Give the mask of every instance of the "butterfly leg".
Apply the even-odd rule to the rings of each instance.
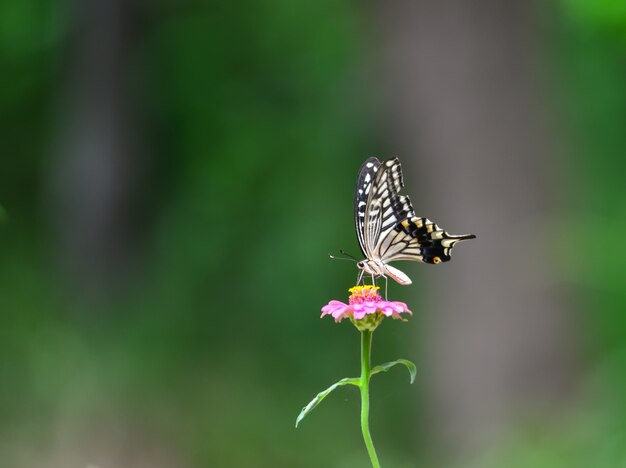
[[[364,274],[364,271],[362,270],[360,270],[358,274],[357,280],[356,283],[357,286],[362,282]]]
[[[383,276],[385,280],[385,300],[387,300],[388,294],[388,277],[385,275],[383,275]]]

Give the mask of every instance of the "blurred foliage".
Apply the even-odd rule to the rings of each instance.
[[[13,218],[0,230],[3,327],[0,342],[0,412],[2,419],[0,466],[31,466],[44,459],[51,465],[62,464],[66,453],[54,453],[69,438],[86,452],[67,446],[82,465],[99,460],[86,458],[116,447],[109,433],[131,426],[150,448],[163,447],[183,466],[319,466],[334,458],[340,466],[359,466],[364,459],[358,427],[358,394],[348,393],[329,402],[324,412],[296,432],[293,427],[297,412],[319,387],[342,375],[358,372],[358,335],[348,328],[317,320],[323,300],[346,295],[355,266],[329,262],[327,252],[355,246],[350,213],[355,167],[371,149],[365,81],[356,85],[361,45],[359,16],[350,3],[323,1],[299,6],[287,1],[250,1],[243,10],[238,4],[165,3],[133,5],[134,14],[142,16],[141,35],[130,55],[129,82],[145,123],[142,138],[150,156],[151,187],[145,205],[155,212],[145,239],[136,246],[142,265],[132,287],[104,301],[94,302],[77,291],[77,283],[58,274],[54,254],[56,243],[49,223],[55,219],[47,187],[58,116],[66,110],[59,100],[61,86],[68,76],[67,59],[80,37],[71,23],[76,12],[62,9],[54,2],[4,2],[1,17],[2,68],[13,71],[0,79],[3,152],[15,156],[4,159],[0,179],[0,199]],[[398,452],[404,440],[390,435],[381,443]],[[391,345],[379,359],[397,357]],[[406,384],[399,387],[405,400],[410,392]],[[376,416],[382,429],[386,415]]]
[[[57,269],[47,180],[58,126],[65,110],[59,91],[67,77],[67,60],[80,38],[69,2],[31,0],[0,2],[0,69],[11,71],[0,75],[0,126],[3,157],[0,175],[0,362],[0,466],[26,466],[63,460],[64,454],[49,452],[73,439],[86,451],[74,455],[82,465],[99,460],[79,458],[120,445],[106,437],[123,427],[127,437],[181,466],[353,467],[367,464],[358,427],[358,392],[341,388],[296,431],[292,428],[298,411],[317,391],[338,378],[358,373],[358,335],[348,326],[317,320],[322,301],[346,296],[354,265],[328,261],[326,253],[340,249],[356,250],[351,217],[354,170],[365,156],[383,153],[369,119],[375,98],[363,73],[363,54],[370,46],[358,5],[345,1],[292,2],[284,0],[255,0],[246,3],[146,2],[131,5],[141,33],[130,54],[129,82],[144,124],[141,139],[149,158],[150,187],[144,204],[153,214],[137,249],[140,266],[130,288],[97,303],[81,296]],[[559,263],[581,302],[576,307],[593,351],[589,387],[576,414],[550,428],[521,429],[478,466],[614,467],[626,463],[626,380],[625,249],[619,246],[626,231],[626,158],[626,93],[623,86],[626,61],[626,12],[623,1],[564,0],[559,4],[560,30],[553,61],[563,117],[572,140],[562,167],[571,186],[564,197],[569,207],[559,220],[573,235],[561,240]],[[372,429],[382,457],[393,467],[414,467],[422,447],[416,447],[415,408],[407,408],[414,391],[402,372],[391,373],[373,383]],[[374,363],[411,356],[411,329],[420,325],[417,317],[410,327],[396,323],[384,324],[374,342]],[[598,247],[579,242],[588,236],[598,237]]]
[[[589,234],[602,244],[602,252],[581,245],[579,234],[564,239],[567,250],[564,261],[564,273],[572,278],[581,294],[581,299],[590,301],[582,310],[589,311],[588,325],[595,329],[599,347],[606,351],[626,349],[626,317],[623,313],[626,297],[623,282],[626,272],[626,249],[620,245],[626,230],[626,187],[621,176],[626,170],[626,161],[623,157],[626,140],[624,125],[626,121],[626,92],[622,86],[626,73],[626,11],[622,2],[603,1],[597,2],[583,2],[572,0],[565,3],[563,33],[558,51],[561,73],[565,78],[560,81],[565,124],[570,126],[568,151],[569,163],[563,168],[572,178],[566,201],[571,219],[568,223],[569,232],[580,234],[581,222],[589,227]]]
[[[622,35],[622,39],[626,39],[626,4],[620,0],[598,0],[594,1],[584,0],[562,0],[564,13],[568,15],[570,19],[575,21],[577,25],[586,28],[591,28],[600,34],[604,34],[612,32]]]
[[[572,313],[576,313],[587,358],[583,368],[585,382],[573,401],[567,403],[575,411],[563,411],[563,416],[548,426],[538,413],[515,433],[504,435],[501,443],[483,458],[476,461],[476,466],[488,468],[499,466],[553,468],[617,467],[626,465],[626,303],[626,248],[622,242],[626,233],[626,186],[623,179],[626,168],[624,153],[626,146],[626,91],[623,84],[626,74],[626,3],[616,0],[562,0],[558,10],[559,20],[554,49],[549,49],[553,75],[553,87],[559,106],[561,123],[568,140],[563,143],[562,172],[566,185],[560,201],[564,208],[556,219],[558,233],[568,233],[552,240],[558,247],[557,262],[559,273],[570,285]]]

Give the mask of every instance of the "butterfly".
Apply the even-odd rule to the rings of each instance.
[[[400,161],[394,157],[381,163],[377,158],[368,158],[360,168],[355,191],[355,219],[356,231],[361,250],[366,258],[356,264],[360,270],[359,281],[365,273],[377,277],[390,277],[402,285],[411,284],[411,279],[404,273],[388,263],[392,261],[409,260],[432,264],[436,264],[449,261],[452,248],[458,242],[475,238],[474,234],[462,235],[451,235],[427,218],[416,216],[408,196],[398,194],[404,185]]]

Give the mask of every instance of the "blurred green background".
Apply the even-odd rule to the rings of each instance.
[[[533,378],[542,384],[567,367],[568,383],[535,400],[523,394],[494,429],[483,419],[455,423],[467,400],[434,403],[426,370],[412,387],[399,369],[375,378],[372,390],[372,432],[384,466],[571,467],[626,467],[626,182],[626,7],[623,1],[565,0],[539,5],[518,1],[477,3],[475,8],[454,1],[428,7],[425,2],[383,2],[254,0],[244,3],[3,0],[0,11],[0,467],[362,467],[368,464],[358,425],[358,392],[340,388],[295,430],[295,415],[317,392],[339,378],[358,374],[358,335],[351,326],[318,319],[321,306],[331,299],[345,300],[357,272],[351,262],[330,262],[328,252],[358,251],[352,220],[352,199],[358,167],[367,157],[398,155],[405,164],[406,190],[420,215],[430,216],[454,233],[475,232],[479,240],[462,245],[444,271],[461,271],[474,278],[470,288],[463,275],[443,277],[425,265],[404,266],[416,283],[408,288],[390,285],[390,296],[408,302],[416,314],[408,323],[386,322],[374,338],[374,363],[403,357],[416,361],[422,369],[444,369],[447,364],[422,346],[424,335],[441,350],[452,346],[426,318],[440,300],[460,300],[466,307],[449,311],[476,324],[473,298],[498,297],[500,285],[479,278],[489,264],[503,278],[519,268],[490,249],[516,228],[505,219],[482,222],[494,203],[506,213],[518,210],[503,191],[481,187],[481,177],[521,187],[519,199],[538,192],[550,210],[531,206],[520,214],[533,228],[525,243],[506,243],[511,252],[539,252],[550,272],[536,276],[538,286],[559,290],[557,330],[566,330],[569,344],[555,363],[540,357]],[[549,168],[539,180],[502,172],[478,153],[414,151],[408,141],[462,140],[476,131],[438,112],[441,107],[473,116],[493,92],[499,88],[518,99],[528,74],[548,116],[544,128],[555,149],[534,162]],[[444,105],[426,89],[414,107],[420,118],[399,110],[423,84],[418,77],[447,60],[454,65],[446,74],[475,70],[474,80],[445,95],[454,97]],[[537,73],[488,71],[480,65],[484,57],[513,50],[531,58]],[[518,118],[495,118],[519,137],[535,111]],[[446,54],[445,44],[474,47],[458,61]],[[415,30],[430,35],[426,54],[414,40]],[[464,197],[444,198],[462,184],[476,188]],[[482,140],[509,134],[487,125]],[[449,381],[462,394],[490,394]],[[504,305],[534,307],[502,293]],[[485,23],[499,34],[479,41]],[[522,167],[537,156],[530,151],[518,159]],[[462,335],[466,327],[452,320],[447,326]],[[529,368],[510,366],[509,372],[525,376]],[[508,10],[525,12],[519,25]],[[446,421],[459,430],[446,436]],[[502,402],[512,390],[497,389]],[[485,338],[498,334],[485,327]]]

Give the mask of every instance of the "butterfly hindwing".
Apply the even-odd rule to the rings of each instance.
[[[475,235],[451,235],[427,218],[412,217],[396,224],[392,233],[382,240],[379,249],[380,259],[384,262],[399,260],[410,260],[433,264],[449,261],[452,249],[457,242],[475,238]]]

